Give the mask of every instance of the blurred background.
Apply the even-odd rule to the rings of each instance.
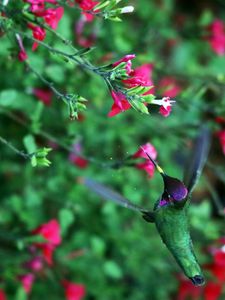
[[[80,114],[78,120],[70,121],[67,106],[56,98],[46,86],[17,59],[17,46],[7,34],[0,37],[0,136],[21,151],[29,152],[33,148],[49,147],[53,149],[47,157],[52,162],[48,168],[32,167],[30,162],[3,143],[0,143],[0,192],[1,198],[0,221],[0,289],[11,299],[21,300],[26,299],[82,299],[83,295],[65,295],[65,285],[60,284],[65,280],[78,284],[87,291],[83,299],[117,300],[225,299],[225,238],[224,227],[225,205],[224,187],[225,123],[225,1],[132,0],[124,3],[135,7],[134,13],[122,15],[122,22],[114,22],[95,17],[93,21],[82,23],[82,31],[78,28],[83,20],[78,9],[66,8],[57,30],[65,38],[72,41],[76,47],[96,47],[85,58],[98,66],[116,61],[125,55],[135,53],[134,68],[151,63],[151,78],[157,99],[168,96],[175,100],[170,117],[163,118],[154,107],[149,107],[150,115],[141,114],[131,109],[112,118],[107,117],[113,102],[105,84],[99,77],[72,64],[67,64],[40,45],[35,53],[31,51],[31,41],[23,40],[30,62],[34,68],[63,92],[78,93],[87,99],[87,110]],[[135,165],[110,168],[114,164],[137,152],[140,146],[150,142],[157,152],[157,159],[167,174],[182,179],[184,167],[193,142],[202,124],[207,124],[212,132],[212,143],[208,160],[202,176],[194,192],[189,211],[191,233],[197,256],[207,280],[206,287],[196,288],[183,277],[179,268],[159,237],[154,225],[148,224],[136,213],[103,201],[79,182],[80,177],[87,176],[111,187],[136,204],[151,208],[164,190],[160,174],[149,174]],[[39,269],[28,268],[26,263],[37,256],[37,247],[33,250],[32,230],[54,219],[60,224],[61,242],[54,251],[52,266],[42,261]],[[33,274],[32,289],[26,290],[21,276]],[[56,48],[64,49],[62,43],[49,34],[45,40]]]

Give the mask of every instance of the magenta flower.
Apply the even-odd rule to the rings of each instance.
[[[29,294],[31,291],[35,278],[35,276],[31,273],[27,273],[29,274],[20,275],[19,278],[26,293]]]
[[[16,38],[19,45],[20,51],[19,50],[18,57],[19,61],[21,61],[21,62],[27,59],[28,59],[28,57],[24,47],[23,44],[22,40],[19,34],[16,34]]]
[[[166,77],[162,78],[158,85],[159,89],[161,92],[163,96],[173,98],[177,96],[181,91],[181,89],[179,85],[177,83],[175,78],[171,77]]]
[[[33,88],[33,90],[32,91],[35,96],[42,102],[47,106],[51,105],[52,99],[53,94],[51,90],[47,89],[37,88]]]
[[[34,234],[38,234],[42,236],[44,238],[51,244],[57,246],[61,243],[60,229],[60,225],[56,219],[52,219],[47,223],[40,225],[40,226],[31,232]]]
[[[39,17],[43,17],[45,21],[51,28],[55,30],[57,28],[58,24],[58,23],[61,19],[64,13],[64,8],[62,7],[59,7],[55,8],[49,8],[43,11],[41,11],[34,14]]]
[[[24,264],[26,268],[31,270],[35,272],[38,272],[42,270],[43,268],[43,261],[42,257],[38,256],[36,256],[29,261]]]
[[[222,130],[217,132],[217,136],[219,139],[222,149],[222,150],[225,156],[225,130]]]
[[[46,36],[46,32],[44,28],[42,28],[39,26],[34,25],[30,23],[28,24],[28,28],[32,30],[33,37],[38,40],[41,41],[43,41],[44,40]],[[35,51],[36,50],[38,46],[38,42],[34,42],[32,47],[32,51]]]
[[[157,155],[157,152],[155,148],[152,144],[148,143],[145,144],[141,146],[140,147],[137,152],[132,155],[133,158],[136,159],[140,158],[144,158],[145,160],[144,162],[136,163],[135,166],[136,168],[144,170],[148,174],[149,178],[153,177],[155,168],[153,164],[149,159],[146,153],[154,159],[156,159]]]
[[[0,300],[7,300],[7,298],[5,293],[3,289],[0,289]]]
[[[130,71],[129,74],[132,77],[122,81],[126,84],[124,85],[126,85],[131,88],[137,86],[138,86],[150,87],[150,90],[143,94],[145,95],[154,93],[153,88],[152,74],[153,68],[153,64],[145,64],[138,67],[135,69]]]
[[[71,151],[69,155],[69,159],[73,164],[82,169],[86,168],[88,165],[88,161],[85,159],[81,157],[82,148],[80,143],[75,143],[72,147],[73,151]]]
[[[78,284],[65,280],[63,280],[62,283],[65,292],[65,296],[67,300],[81,300],[85,295],[85,286],[80,284]]]
[[[120,92],[111,91],[111,95],[114,101],[114,103],[111,108],[111,110],[108,114],[109,117],[112,117],[131,108],[131,106],[127,100],[126,99],[124,95]]]
[[[207,38],[213,51],[218,55],[224,55],[225,53],[225,26],[223,21],[219,19],[216,19],[209,27],[209,32],[210,36]]]
[[[90,13],[87,12],[92,11],[94,11],[94,7],[99,3],[98,1],[88,0],[75,0],[75,1],[83,11],[83,15],[84,15],[87,22],[89,22],[93,21],[94,17],[94,15]]]
[[[26,2],[30,4],[30,8],[31,12],[35,13],[34,12],[42,11],[44,8],[45,7],[44,0],[23,0]]]
[[[135,58],[137,56],[134,54],[129,54],[125,56],[111,65],[114,67],[115,67],[122,63],[126,63],[126,68],[127,74],[128,76],[131,72],[132,70],[131,66],[132,68],[132,64],[131,60]]]
[[[160,100],[154,99],[151,103],[153,104],[160,105],[160,108],[159,113],[165,117],[169,116],[170,113],[172,108],[172,103],[176,101],[172,100],[170,100],[170,97],[165,97]]]
[[[61,242],[60,230],[60,226],[57,220],[53,219],[47,223],[43,224],[36,229],[32,231],[32,234],[37,235],[41,235],[45,240],[46,238],[46,243],[36,243],[33,245],[37,248],[41,249],[43,257],[48,264],[51,265],[53,264],[52,257],[55,249]]]

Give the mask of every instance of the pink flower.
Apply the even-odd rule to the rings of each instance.
[[[29,261],[25,263],[25,267],[28,269],[33,270],[31,271],[37,272],[41,271],[43,268],[43,261],[42,257],[38,256],[37,256],[33,258]]]
[[[0,300],[7,300],[6,295],[3,289],[0,289]]]
[[[151,103],[153,104],[160,105],[160,108],[159,113],[165,117],[169,116],[169,115],[171,111],[172,106],[171,104],[176,101],[170,100],[170,97],[165,97],[160,100],[154,99]]]
[[[83,15],[84,15],[87,22],[92,22],[94,18],[94,15],[88,12],[90,11],[94,11],[94,7],[99,3],[98,1],[88,0],[75,0],[75,1],[83,11]]]
[[[38,40],[41,41],[43,41],[44,40],[46,36],[46,32],[45,29],[40,27],[41,26],[36,26],[30,23],[28,24],[28,28],[32,30],[33,37]],[[36,42],[34,42],[32,47],[32,51],[35,51],[38,46],[38,43]]]
[[[133,158],[144,158],[148,160],[149,160],[149,159],[145,152],[147,152],[151,158],[155,160],[157,156],[157,152],[155,148],[152,144],[148,143],[145,144],[141,146],[140,147],[138,151],[133,155]]]
[[[19,62],[20,60],[21,62],[27,60],[28,58],[27,53],[23,50],[21,50],[18,55]]]
[[[163,96],[168,97],[174,98],[175,97],[181,92],[181,88],[180,87],[177,83],[175,79],[176,78],[170,77],[165,77],[161,79],[158,86],[161,91]]]
[[[225,156],[225,130],[222,130],[217,132],[217,136],[219,139],[222,149],[222,150]]]
[[[27,294],[29,294],[31,291],[35,277],[32,273],[30,273],[23,275],[19,276],[19,280],[20,280],[24,289]]]
[[[152,94],[154,93],[152,86],[153,86],[152,75],[153,68],[153,64],[145,64],[138,67],[135,69],[130,71],[129,74],[132,77],[122,81],[130,87],[140,86],[149,87],[147,86],[151,87],[149,91],[148,91],[143,95]]]
[[[47,223],[41,225],[36,229],[31,232],[36,235],[36,234],[40,235],[44,238],[51,244],[55,246],[58,246],[61,242],[60,230],[60,226],[57,220],[56,219],[52,219]]]
[[[52,256],[55,249],[61,242],[60,230],[60,226],[57,220],[54,219],[45,224],[43,224],[36,229],[32,231],[32,234],[36,235],[40,235],[44,238],[46,239],[46,243],[36,243],[33,245],[37,248],[41,249],[44,258],[46,262],[50,265],[52,265]]]
[[[124,62],[126,63],[126,69],[128,76],[132,70],[131,68],[132,66],[132,62],[130,61],[136,57],[136,55],[134,54],[129,54],[125,56],[111,65],[114,67],[115,67]]]
[[[114,105],[113,103],[111,110],[108,114],[109,117],[112,117],[122,112],[131,108],[131,106],[123,94],[119,92],[111,91],[111,95],[114,101]]]
[[[23,44],[21,37],[19,34],[16,34],[16,38],[19,45],[20,50],[18,54],[18,58],[21,62],[27,59],[28,57],[24,47]]]
[[[88,166],[88,161],[80,156],[79,153],[80,155],[82,151],[81,144],[79,143],[75,143],[72,148],[74,150],[70,152],[69,159],[72,163],[80,168],[84,169],[85,168]]]
[[[84,285],[78,284],[72,282],[66,281],[68,280],[63,280],[62,284],[64,288],[65,292],[65,296],[67,300],[81,300],[85,295],[85,289]]]
[[[143,145],[142,145],[136,153],[134,153],[132,157],[135,159],[140,158],[144,158],[145,160],[144,162],[136,163],[135,166],[137,168],[146,171],[149,176],[149,178],[153,177],[155,168],[152,162],[151,162],[146,154],[147,152],[152,159],[156,159],[157,155],[157,152],[155,148],[152,144],[148,143],[147,143]]]
[[[223,21],[219,19],[217,19],[210,25],[209,30],[210,36],[207,38],[210,44],[212,49],[216,54],[220,55],[224,55],[225,53],[225,27]]]
[[[39,17],[43,17],[45,21],[51,28],[55,30],[57,28],[58,24],[58,23],[61,19],[64,13],[64,8],[62,7],[58,7],[56,8],[49,8],[43,11],[35,13],[35,15]]]
[[[51,90],[39,88],[34,88],[33,90],[33,94],[41,101],[47,106],[51,105],[52,99],[53,94]]]
[[[43,10],[44,8],[44,0],[23,0],[26,2],[30,4],[30,8],[31,12],[34,12],[32,13]]]

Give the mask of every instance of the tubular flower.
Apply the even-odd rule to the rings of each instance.
[[[51,105],[52,99],[53,94],[51,90],[39,88],[33,88],[33,90],[32,91],[35,96],[42,102],[47,106]]]
[[[35,278],[35,276],[31,273],[27,273],[29,274],[26,274],[19,276],[19,280],[20,280],[24,289],[27,294],[29,294],[31,291]]]
[[[18,54],[18,58],[20,62],[21,60],[21,62],[27,59],[28,57],[24,47],[23,44],[22,40],[19,34],[16,34],[16,37],[20,50]]]
[[[170,100],[170,97],[165,97],[160,100],[152,100],[152,104],[160,105],[160,108],[159,113],[165,117],[169,116],[169,115],[171,111],[172,103],[176,101],[172,100]]]
[[[141,158],[147,159],[143,162],[137,163],[135,165],[136,168],[144,170],[148,174],[149,178],[153,177],[155,168],[153,164],[149,159],[146,153],[147,153],[154,159],[156,159],[157,155],[157,152],[155,148],[152,144],[148,143],[142,145],[137,152],[132,155],[132,158],[136,159]]]
[[[43,41],[44,40],[46,36],[46,32],[45,29],[40,27],[41,26],[36,26],[30,23],[28,24],[28,28],[32,30],[33,37],[38,40],[41,41]],[[32,47],[32,51],[35,51],[36,50],[38,46],[38,42],[34,42]]]
[[[81,300],[85,295],[85,286],[80,284],[78,284],[65,280],[63,280],[62,283],[65,292],[65,296],[67,300]]]
[[[218,55],[224,55],[225,53],[225,25],[223,21],[219,19],[216,19],[209,27],[209,34],[210,36],[206,39],[208,40],[213,51]]]
[[[175,97],[181,92],[181,88],[180,87],[177,83],[175,78],[171,77],[165,77],[161,79],[159,83],[159,89],[161,92],[163,96],[168,97],[174,98]]]
[[[85,17],[86,21],[89,22],[93,21],[94,17],[94,15],[89,12],[93,11],[95,6],[99,3],[98,1],[88,0],[75,0],[75,1],[83,11],[84,12],[82,12]]]
[[[53,219],[47,223],[43,224],[36,229],[32,231],[33,236],[34,235],[39,235],[43,237],[46,241],[46,243],[36,243],[33,245],[37,248],[41,249],[44,258],[46,262],[50,265],[52,265],[52,256],[55,249],[61,242],[60,230],[60,226],[57,220]]]
[[[127,110],[132,107],[131,106],[128,101],[127,101],[125,96],[120,92],[111,91],[111,95],[113,99],[114,102],[111,108],[111,110],[108,114],[109,117],[112,117],[120,113],[125,111],[126,110]]]
[[[62,7],[59,7],[55,8],[49,8],[43,11],[35,13],[35,15],[39,17],[43,17],[45,21],[51,28],[55,30],[57,28],[58,24],[62,17],[64,13],[64,8]]]

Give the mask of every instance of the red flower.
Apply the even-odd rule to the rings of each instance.
[[[46,36],[46,32],[45,29],[40,27],[41,26],[36,26],[30,23],[28,24],[28,28],[32,30],[33,37],[38,40],[41,41],[43,41],[44,40]],[[32,48],[33,51],[35,51],[38,46],[38,43],[36,42],[34,42]]]
[[[24,47],[23,44],[22,40],[19,34],[16,34],[16,38],[19,45],[20,50],[18,54],[18,58],[21,62],[27,59],[28,57]]]
[[[210,281],[208,281],[204,289],[204,300],[215,300],[219,299],[220,296],[222,292],[222,285],[218,283]]]
[[[42,270],[43,268],[43,261],[42,257],[38,256],[36,256],[29,261],[24,264],[26,268],[31,270],[35,272],[38,272]]]
[[[66,281],[68,280],[63,280],[62,284],[64,288],[65,292],[65,296],[67,300],[80,300],[84,297],[85,293],[85,288],[84,286],[80,284],[76,284],[72,282]]]
[[[35,277],[32,273],[30,273],[23,275],[19,276],[19,280],[20,280],[24,289],[27,294],[29,294],[31,291]]]
[[[146,161],[139,163],[135,164],[136,168],[141,169],[142,169],[147,172],[147,173],[149,176],[149,178],[153,177],[155,168],[153,164],[149,159],[145,152],[146,152],[153,158],[151,159],[156,159],[157,155],[157,152],[155,148],[152,144],[148,143],[146,144],[141,146],[137,152],[131,157],[135,158],[133,159],[142,158],[146,159]],[[144,148],[144,152],[143,150]]]
[[[219,19],[217,19],[209,26],[209,30],[210,36],[208,39],[209,42],[213,51],[217,54],[220,55],[224,55],[225,53],[225,27],[223,21]]]
[[[80,155],[82,151],[81,144],[79,143],[75,143],[72,148],[74,150],[70,153],[69,158],[69,160],[74,164],[80,168],[86,168],[88,165],[88,161],[80,156],[79,153]]]
[[[7,300],[6,295],[4,291],[5,290],[0,289],[0,300]]]
[[[134,54],[127,54],[129,55],[125,55],[125,56],[111,65],[114,67],[115,67],[124,62],[126,63],[126,69],[128,76],[132,70],[131,68],[132,66],[132,62],[130,61],[136,57],[136,55]]]
[[[51,244],[55,246],[58,246],[61,242],[60,230],[60,226],[57,220],[55,219],[53,219],[47,223],[41,225],[36,229],[31,232],[34,234],[38,234],[42,236],[44,238]]]
[[[108,114],[109,117],[112,117],[120,113],[125,111],[126,110],[127,110],[132,107],[131,106],[122,93],[113,91],[112,90],[111,95],[114,101],[114,105],[113,103],[111,110]]]
[[[181,277],[179,281],[180,281],[179,287],[178,290],[178,294],[176,300],[190,300],[188,299],[195,300],[199,300],[202,293],[202,287],[197,287],[192,284],[191,281],[184,279],[186,278]]]
[[[225,156],[225,130],[220,130],[222,131],[217,132],[217,135],[219,139],[220,143],[222,147],[222,150]]]
[[[177,96],[181,91],[181,89],[179,85],[177,84],[176,80],[172,77],[163,77],[159,83],[159,89],[162,91],[162,95],[166,97],[169,97],[173,98]]]
[[[33,94],[41,101],[46,105],[46,106],[51,105],[52,98],[53,94],[51,90],[39,88],[34,88],[33,90]]]
[[[129,74],[132,77],[122,81],[131,88],[137,86],[151,87],[149,91],[148,91],[143,95],[152,94],[154,93],[152,86],[153,86],[152,75],[153,68],[153,64],[145,64],[138,67],[135,69],[130,71]]]
[[[62,7],[58,7],[56,8],[49,8],[43,11],[35,13],[35,15],[39,17],[43,17],[45,21],[51,28],[55,30],[57,28],[58,24],[58,23],[61,19],[64,13],[64,8]]]
[[[87,22],[89,22],[93,21],[94,17],[94,15],[90,13],[87,12],[92,11],[94,11],[94,7],[99,3],[98,1],[88,0],[75,0],[75,1],[83,11],[83,15],[84,15]]]
[[[172,103],[176,101],[170,100],[170,97],[165,97],[159,100],[155,99],[151,101],[152,104],[160,105],[160,108],[159,113],[165,117],[169,116],[169,115],[171,111]]]
[[[26,2],[30,4],[30,8],[31,12],[34,12],[32,13],[43,10],[44,8],[44,0],[23,0]]]
[[[35,243],[35,245],[33,245],[37,248],[41,248],[43,256],[46,262],[50,265],[52,265],[52,256],[55,249],[61,242],[60,230],[60,226],[57,220],[54,219],[45,224],[43,224],[36,229],[32,231],[32,234],[36,235],[40,235],[44,238],[45,238],[47,242],[45,243]]]

